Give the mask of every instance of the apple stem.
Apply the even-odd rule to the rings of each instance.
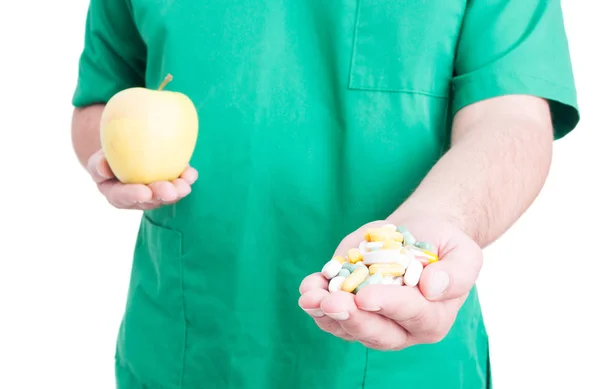
[[[163,90],[166,85],[170,82],[171,82],[173,78],[171,74],[167,74],[167,75],[158,88],[158,92],[159,91]]]

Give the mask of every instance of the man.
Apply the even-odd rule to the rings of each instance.
[[[570,132],[580,120],[568,48],[559,1],[459,0],[404,1],[394,0],[293,1],[91,0],[74,104],[73,140],[76,153],[110,203],[119,208],[144,209],[135,250],[127,307],[119,333],[116,355],[116,375],[118,388],[207,389],[304,388],[308,389],[395,388],[481,389],[492,386],[487,337],[475,286],[482,260],[481,249],[499,237],[525,211],[541,190],[551,163],[552,142]],[[178,181],[126,186],[115,181],[100,148],[98,130],[103,104],[118,91],[133,86],[157,87],[168,72],[174,77],[167,89],[183,92],[195,102],[201,122],[197,146],[189,168]],[[333,256],[359,244],[365,227],[390,222],[407,227],[419,239],[433,243],[442,260],[427,267],[419,287],[371,285],[355,295],[343,292],[330,294],[318,270]]]

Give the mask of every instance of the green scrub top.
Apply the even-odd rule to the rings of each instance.
[[[559,1],[463,0],[410,1],[406,0],[259,1],[255,0],[91,0],[73,105],[78,106],[105,102],[121,89],[137,86],[157,87],[168,72],[175,77],[166,89],[184,92],[195,102],[200,118],[199,138],[191,163],[200,172],[191,194],[176,204],[143,213],[135,248],[128,299],[116,346],[116,380],[120,389],[360,389],[479,389],[491,387],[488,339],[475,287],[447,337],[437,344],[420,345],[396,352],[375,351],[324,333],[298,305],[299,285],[305,276],[321,269],[343,237],[365,223],[387,217],[406,198],[448,147],[452,116],[460,109],[479,100],[507,94],[531,94],[551,100],[556,140],[574,128],[579,119],[572,71]]]

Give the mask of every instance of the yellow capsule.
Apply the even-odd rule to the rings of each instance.
[[[367,278],[369,274],[369,270],[365,267],[361,266],[352,272],[344,281],[340,289],[351,294],[356,288],[359,285]]]
[[[342,256],[337,255],[339,256],[335,256],[331,259],[335,260],[340,263],[343,264],[349,262]]]
[[[393,235],[393,231],[386,229],[378,229],[370,232],[370,238],[372,242],[384,242],[391,239]]]
[[[368,228],[364,235],[364,240],[368,242],[371,242],[371,233],[373,233],[377,230],[374,228]]]
[[[348,252],[347,255],[349,262],[353,264],[363,260],[363,256],[360,250],[355,248],[351,248]]]
[[[369,267],[369,272],[372,276],[377,273],[383,276],[390,276],[394,277],[403,276],[406,270],[402,264],[396,263],[382,263],[380,264],[374,264]]]
[[[404,241],[404,236],[402,233],[395,231],[393,231],[391,239],[392,239],[398,242],[403,243]]]
[[[429,261],[429,263],[432,263],[438,261],[438,259],[439,259],[437,255],[429,251],[424,250],[420,250],[428,257]]]
[[[402,248],[402,247],[401,243],[394,240],[386,240],[383,245],[382,248],[383,249],[398,249]]]

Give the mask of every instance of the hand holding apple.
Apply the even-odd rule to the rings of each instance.
[[[197,172],[188,165],[194,151],[198,134],[198,115],[194,105],[189,97],[179,92],[165,91],[164,87],[172,80],[171,74],[167,76],[157,90],[139,87],[126,89],[114,95],[105,105],[100,122],[100,136],[102,148],[88,160],[88,170],[100,190],[111,204],[119,208],[138,209],[152,209],[164,204],[174,203],[191,192],[191,186],[197,178]]]
[[[181,199],[191,193],[191,186],[196,180],[198,175],[196,170],[188,166],[184,171],[179,178],[171,181],[157,181],[147,185],[141,184],[125,184],[121,182],[116,178],[107,161],[103,150],[99,150],[88,161],[87,169],[90,174],[97,185],[99,190],[106,198],[109,203],[117,208],[122,209],[148,210],[156,208],[166,204],[173,204]]]

